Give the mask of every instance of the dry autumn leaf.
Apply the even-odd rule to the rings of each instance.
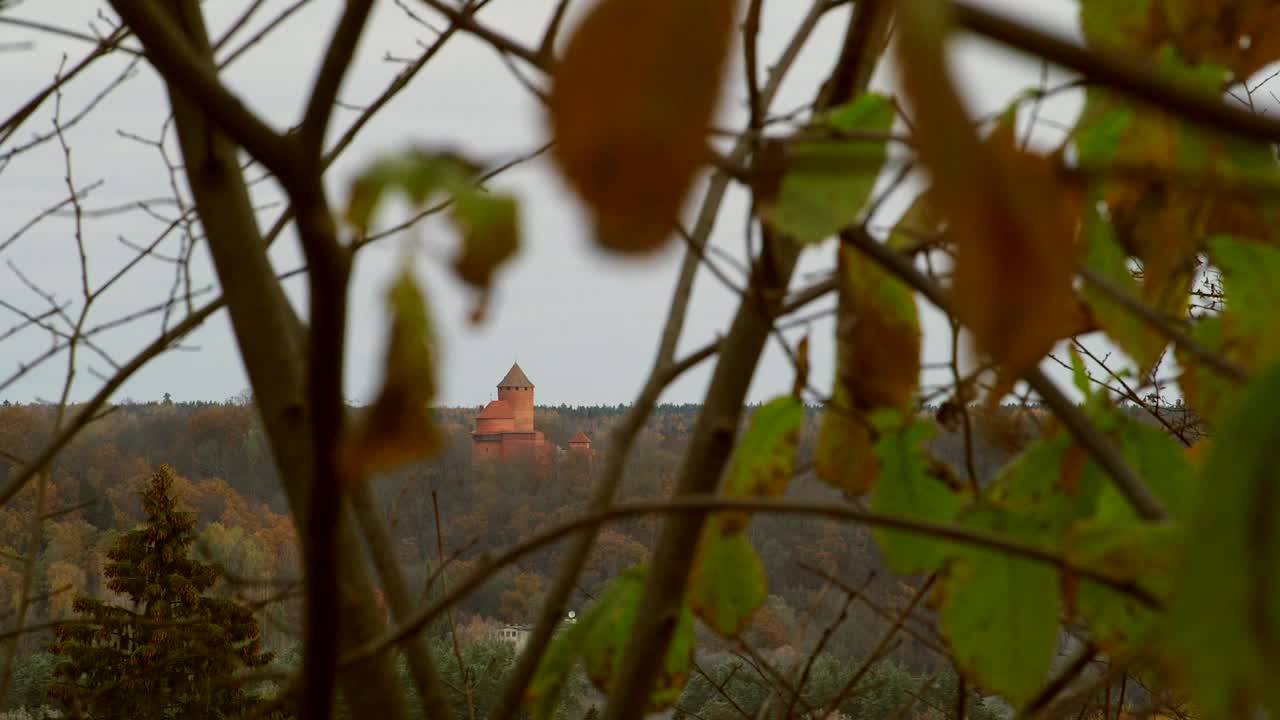
[[[1074,236],[1076,195],[1057,182],[1048,160],[1017,148],[1012,121],[1003,121],[986,142],[981,140],[951,80],[942,49],[946,33],[946,6],[933,0],[902,0],[898,51],[903,70],[903,85],[914,106],[919,154],[932,175],[931,202],[948,220],[948,240],[956,247],[957,259],[952,291],[958,316],[973,332],[980,349],[1001,365],[1001,380],[988,399],[994,403],[1022,372],[1034,366],[1058,339],[1069,335],[1083,323],[1072,283],[1079,262]]]
[[[554,154],[564,176],[592,211],[598,243],[612,250],[631,253],[653,250],[665,242],[698,170],[707,159],[707,130],[715,110],[730,42],[737,0],[702,0],[693,4],[676,0],[601,0],[575,32],[555,70],[549,104],[551,126],[556,142]]]
[[[353,441],[348,451],[349,478],[356,481],[369,473],[388,468],[427,455],[436,449],[439,441],[431,415],[431,405],[435,391],[435,363],[432,331],[424,297],[411,272],[406,269],[388,291],[388,306],[392,319],[384,363],[384,375],[382,389],[353,434]]]
[[[914,296],[910,288],[846,245],[839,249],[838,275],[840,282],[836,333],[837,349],[836,390],[820,431],[815,468],[822,480],[856,494],[866,493],[875,481],[876,461],[872,452],[875,439],[866,417],[873,411],[883,409],[904,410],[911,402],[920,374],[921,331]]]
[[[917,308],[912,290],[868,259],[861,256],[849,246],[841,246],[838,273],[842,282],[838,313],[837,342],[841,360],[838,381],[850,390],[853,406],[863,411],[885,408],[902,409],[909,405],[918,382],[920,370],[921,334]]]

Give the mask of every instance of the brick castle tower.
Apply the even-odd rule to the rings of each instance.
[[[548,451],[555,449],[554,445],[546,442],[544,434],[534,427],[534,401],[535,387],[516,362],[497,386],[499,398],[489,402],[478,415],[471,435],[473,442],[472,454],[474,458],[505,458],[520,454],[532,454],[545,459]],[[570,442],[570,448],[577,450],[590,450],[590,439],[580,431]]]
[[[505,402],[510,406],[516,432],[533,432],[534,402],[535,387],[517,363],[514,364],[506,375],[498,384],[498,400]]]

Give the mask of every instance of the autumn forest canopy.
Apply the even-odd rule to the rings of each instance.
[[[68,48],[45,76],[0,100],[0,317],[0,399],[33,381],[57,385],[53,398],[0,404],[0,717],[520,720],[736,720],[1280,718],[1280,476],[1272,459],[1280,400],[1280,155],[1273,80],[1280,74],[1280,8],[1263,0],[1061,0],[1074,20],[1067,34],[995,3],[920,0],[547,0],[541,10],[507,0],[91,1],[63,16],[24,0],[0,0],[0,64],[19,63],[44,42]],[[565,257],[590,251],[636,268],[671,253],[663,320],[646,343],[647,375],[583,361],[574,366],[640,389],[630,403],[605,406],[535,405],[532,381],[514,365],[487,406],[449,406],[443,358],[464,328],[485,329],[506,302],[538,308],[539,294],[503,295],[518,256],[536,245]],[[510,158],[422,133],[388,137],[378,124],[429,77],[463,74],[445,46],[478,45],[539,117],[543,141]],[[226,402],[190,402],[174,387],[137,403],[124,392],[182,353],[206,323],[220,323],[249,388]],[[146,127],[111,127],[133,153],[93,178],[81,162],[104,143],[97,117],[138,77],[159,89]],[[974,42],[1038,76],[988,114],[976,111],[972,93],[997,81],[966,72],[960,49]],[[553,174],[592,248],[558,242],[534,221],[538,188],[507,181],[530,167]],[[304,71],[303,103],[284,115],[244,77],[276,77],[270,43],[289,44],[291,72]],[[364,348],[355,290],[372,277],[383,291],[379,347]],[[410,58],[377,47],[377,19],[390,15],[420,36]],[[376,391],[353,403],[348,362],[367,351],[378,358]],[[146,177],[164,191],[105,206],[96,193]],[[670,387],[697,371],[708,378],[698,403],[671,404]],[[624,318],[634,301],[621,291],[575,299]],[[362,62],[373,51],[390,71],[373,87]],[[606,330],[581,326],[576,343],[608,342]],[[389,274],[363,260],[394,246]],[[709,283],[732,300],[724,311],[699,290]],[[764,370],[770,352],[786,357],[785,378]],[[55,167],[56,188],[21,180]]]

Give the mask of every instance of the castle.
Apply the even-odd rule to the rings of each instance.
[[[555,446],[547,442],[543,433],[534,427],[534,385],[516,362],[497,386],[499,397],[485,406],[476,418],[475,429],[471,434],[473,442],[473,458],[506,458],[521,454],[544,458]],[[591,451],[591,441],[584,433],[579,432],[569,441],[570,451]]]

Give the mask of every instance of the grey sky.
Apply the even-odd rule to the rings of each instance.
[[[476,329],[465,320],[473,295],[447,272],[455,241],[447,228],[435,221],[361,251],[353,287],[347,395],[358,402],[371,398],[378,380],[384,322],[382,292],[411,242],[422,248],[418,269],[431,301],[443,348],[442,403],[473,405],[487,400],[513,360],[519,360],[537,387],[540,404],[630,403],[649,370],[681,254],[678,244],[644,260],[610,258],[591,247],[579,207],[545,161],[508,172],[493,184],[520,197],[525,234],[521,254],[499,273],[489,322]],[[528,151],[546,140],[540,107],[487,46],[460,34],[363,133],[329,175],[329,185],[339,203],[354,172],[378,154],[415,144],[456,147],[489,165]],[[157,151],[117,132],[158,138],[166,111],[161,84],[149,66],[139,63],[136,73],[68,134],[77,186],[103,181],[84,201],[88,210],[170,195],[170,177]],[[231,67],[225,79],[251,105],[279,128],[295,121],[340,4],[331,0],[314,0],[278,32]],[[126,385],[117,397],[224,400],[247,386],[225,316],[219,314],[186,341],[189,349],[160,356]],[[37,313],[46,308],[39,296],[25,287],[8,263],[78,312],[80,284],[73,221],[60,216],[40,224],[0,253],[0,299]],[[384,56],[412,57],[434,36],[390,2],[380,2],[340,98],[359,105],[378,95],[400,67]],[[14,158],[0,173],[0,244],[33,216],[66,197],[62,151],[53,143]],[[1020,91],[1039,84],[1040,64],[974,39],[957,43],[957,74],[976,112],[996,112]],[[0,54],[0,93],[4,116],[54,75],[64,52],[75,62],[90,46],[0,24],[0,44],[32,39],[35,49]],[[165,227],[162,219],[136,211],[86,219],[83,233],[94,287],[134,254],[118,238],[146,245]],[[163,300],[175,278],[172,264],[146,259],[95,305],[89,327]],[[795,68],[775,107],[788,109],[806,101],[829,68],[844,16],[835,12],[824,24]],[[682,347],[697,347],[728,325],[736,298],[705,270],[699,276]],[[552,5],[551,0],[497,0],[482,16],[486,22],[535,41]],[[100,2],[66,0],[58,3],[22,2],[8,14],[81,30],[107,7]],[[64,353],[1,390],[0,399],[57,399],[68,368]],[[771,0],[766,3],[761,57],[774,58],[808,4],[802,0]],[[983,3],[1074,34],[1076,4],[1067,0]],[[0,341],[0,383],[49,347],[49,334],[31,329]],[[122,363],[154,336],[162,319],[155,315],[98,336],[101,347]],[[129,63],[124,55],[105,61],[67,88],[62,117],[70,117]],[[745,197],[735,190],[725,204],[712,242],[740,259]],[[750,395],[758,401],[790,387],[791,367],[776,345],[769,348]],[[814,384],[828,387],[831,367],[830,323],[821,320],[812,325]],[[82,348],[72,398],[83,399],[96,390],[109,364]],[[709,376],[709,363],[672,386],[664,401],[699,402]],[[943,360],[949,343],[943,322],[926,309],[926,360]],[[1069,124],[1079,109],[1081,96],[1072,92],[1046,103],[1041,116]],[[215,35],[245,6],[244,0],[208,0],[205,4]],[[738,73],[728,82],[723,123],[738,125],[742,82]],[[279,270],[300,265],[295,239],[287,234],[272,251]],[[9,145],[51,129],[53,104],[49,102]],[[806,252],[799,277],[831,265],[831,244]],[[191,267],[193,287],[213,282],[205,249],[197,244]],[[890,223],[912,197],[899,192],[875,220]],[[289,3],[272,0],[254,22],[257,27]],[[892,92],[894,70],[882,66],[874,84]],[[183,247],[176,232],[158,250],[171,257]],[[0,306],[0,336],[20,319]],[[1048,126],[1037,128],[1037,141],[1057,142],[1061,133]],[[274,188],[264,182],[257,197],[263,204],[280,200]],[[393,207],[379,219],[386,226],[403,216],[404,207]],[[301,281],[290,282],[292,297],[305,308]],[[339,109],[335,126],[340,131],[355,113]],[[277,205],[262,211],[264,227],[280,212]],[[406,0],[423,17],[442,25],[429,11]],[[175,209],[157,205],[156,213],[172,218]]]

